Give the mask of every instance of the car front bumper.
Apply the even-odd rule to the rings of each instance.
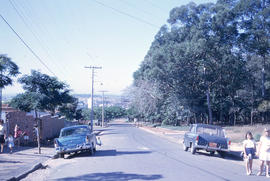
[[[91,149],[91,145],[89,144],[83,144],[79,145],[67,146],[59,147],[55,147],[56,153],[59,154],[65,154],[74,152],[87,150]]]

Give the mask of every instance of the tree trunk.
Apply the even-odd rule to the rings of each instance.
[[[212,115],[211,105],[210,100],[210,92],[208,87],[207,92],[207,102],[208,106],[209,120],[209,124],[213,124]]]
[[[234,110],[234,127],[236,124],[236,112]]]
[[[250,116],[250,124],[253,125],[253,108],[252,108]]]

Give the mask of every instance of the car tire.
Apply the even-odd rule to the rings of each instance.
[[[216,151],[210,151],[210,156],[214,156],[215,152]]]
[[[89,153],[91,156],[94,155],[94,151],[93,146],[89,149]]]
[[[218,152],[221,158],[225,158],[226,154],[226,152],[220,151]]]
[[[188,151],[188,147],[184,144],[186,143],[182,143],[183,145],[183,149],[184,151]]]
[[[195,154],[196,153],[196,149],[193,144],[192,142],[191,145],[190,150],[192,154]]]
[[[58,156],[58,158],[64,158],[64,154],[63,153],[59,153]]]

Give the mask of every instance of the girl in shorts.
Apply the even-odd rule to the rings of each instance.
[[[248,131],[245,136],[245,139],[243,143],[243,147],[244,157],[246,161],[246,171],[247,175],[251,175],[252,173],[252,169],[253,159],[255,155],[256,148],[256,144],[253,138],[252,132]]]

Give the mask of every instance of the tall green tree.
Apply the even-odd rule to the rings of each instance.
[[[17,76],[19,73],[19,69],[17,65],[11,60],[12,59],[6,56],[7,55],[0,54],[0,116],[2,112],[2,89],[7,86],[10,85],[12,85],[13,81],[12,78]]]
[[[54,115],[57,109],[65,104],[74,102],[74,97],[71,96],[67,85],[64,83],[60,81],[55,77],[50,76],[34,70],[32,70],[30,75],[25,75],[21,77],[18,81],[23,85],[23,89],[27,92],[34,93],[42,95],[42,99],[40,101],[40,106],[41,106],[43,110],[49,111],[52,115]]]

